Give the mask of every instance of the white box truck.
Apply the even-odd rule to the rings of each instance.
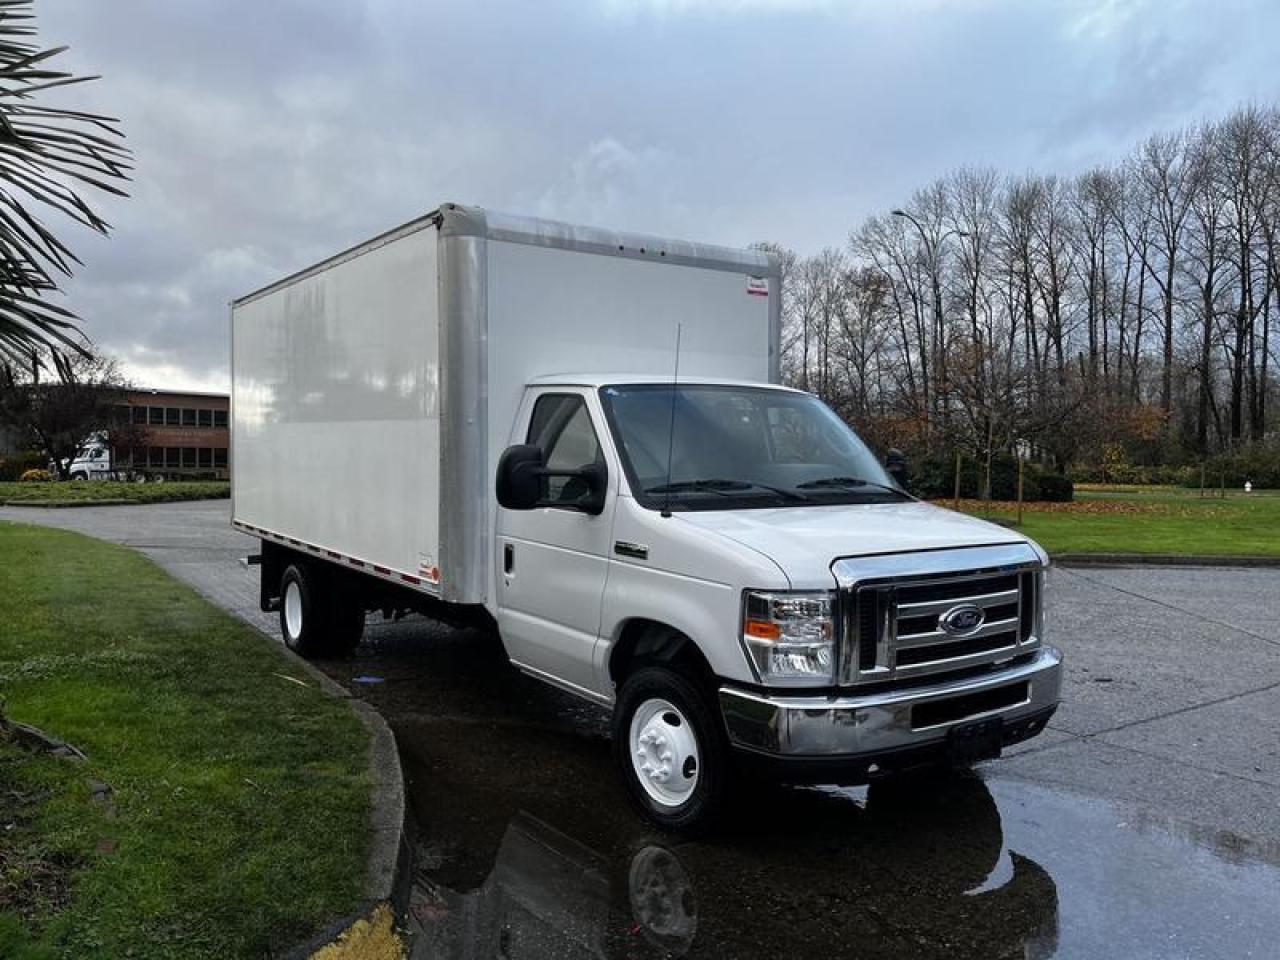
[[[779,264],[771,254],[585,228],[447,203],[429,215],[233,302],[233,523],[261,540],[261,605],[279,612],[285,644],[304,656],[330,656],[358,643],[369,610],[490,624],[519,670],[613,710],[616,753],[630,793],[653,821],[675,829],[706,823],[744,769],[795,782],[858,783],[920,765],[973,763],[1043,730],[1059,699],[1060,655],[1043,641],[1042,599],[1047,555],[1021,534],[916,501],[899,488],[853,431],[814,396],[779,385]]]

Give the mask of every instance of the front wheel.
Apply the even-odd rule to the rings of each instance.
[[[614,712],[613,735],[615,755],[631,795],[645,815],[660,827],[681,832],[707,828],[723,803],[730,774],[729,749],[713,707],[697,686],[684,676],[664,667],[645,667],[624,682]]]

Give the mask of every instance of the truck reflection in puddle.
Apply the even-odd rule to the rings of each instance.
[[[409,912],[414,935],[413,957],[525,957],[844,956],[1049,957],[1057,950],[1058,899],[1054,881],[1037,863],[1004,848],[998,807],[981,779],[966,775],[910,785],[877,784],[865,791],[865,801],[814,790],[767,791],[746,801],[734,822],[711,842],[674,841],[623,815],[611,796],[586,797],[541,817],[519,809],[500,825],[493,820],[495,797],[452,795],[422,825]],[[477,850],[492,850],[488,865],[473,858]],[[607,780],[604,764],[587,783]],[[466,836],[466,850],[454,844]]]

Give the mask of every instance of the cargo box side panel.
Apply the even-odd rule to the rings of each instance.
[[[438,563],[439,421],[439,335],[437,319],[437,232],[426,227],[374,246],[233,307],[233,401],[234,513],[237,521],[427,581]]]

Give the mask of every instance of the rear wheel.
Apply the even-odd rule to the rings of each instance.
[[[283,640],[288,649],[308,659],[347,653],[354,649],[362,637],[365,621],[364,608],[350,602],[346,591],[338,588],[324,572],[312,566],[298,563],[287,566],[281,578],[279,614]]]
[[[615,755],[631,795],[644,814],[657,825],[671,830],[690,831],[707,828],[723,803],[730,774],[729,749],[711,703],[701,690],[684,675],[663,667],[645,667],[624,682],[615,708],[613,730]]]

